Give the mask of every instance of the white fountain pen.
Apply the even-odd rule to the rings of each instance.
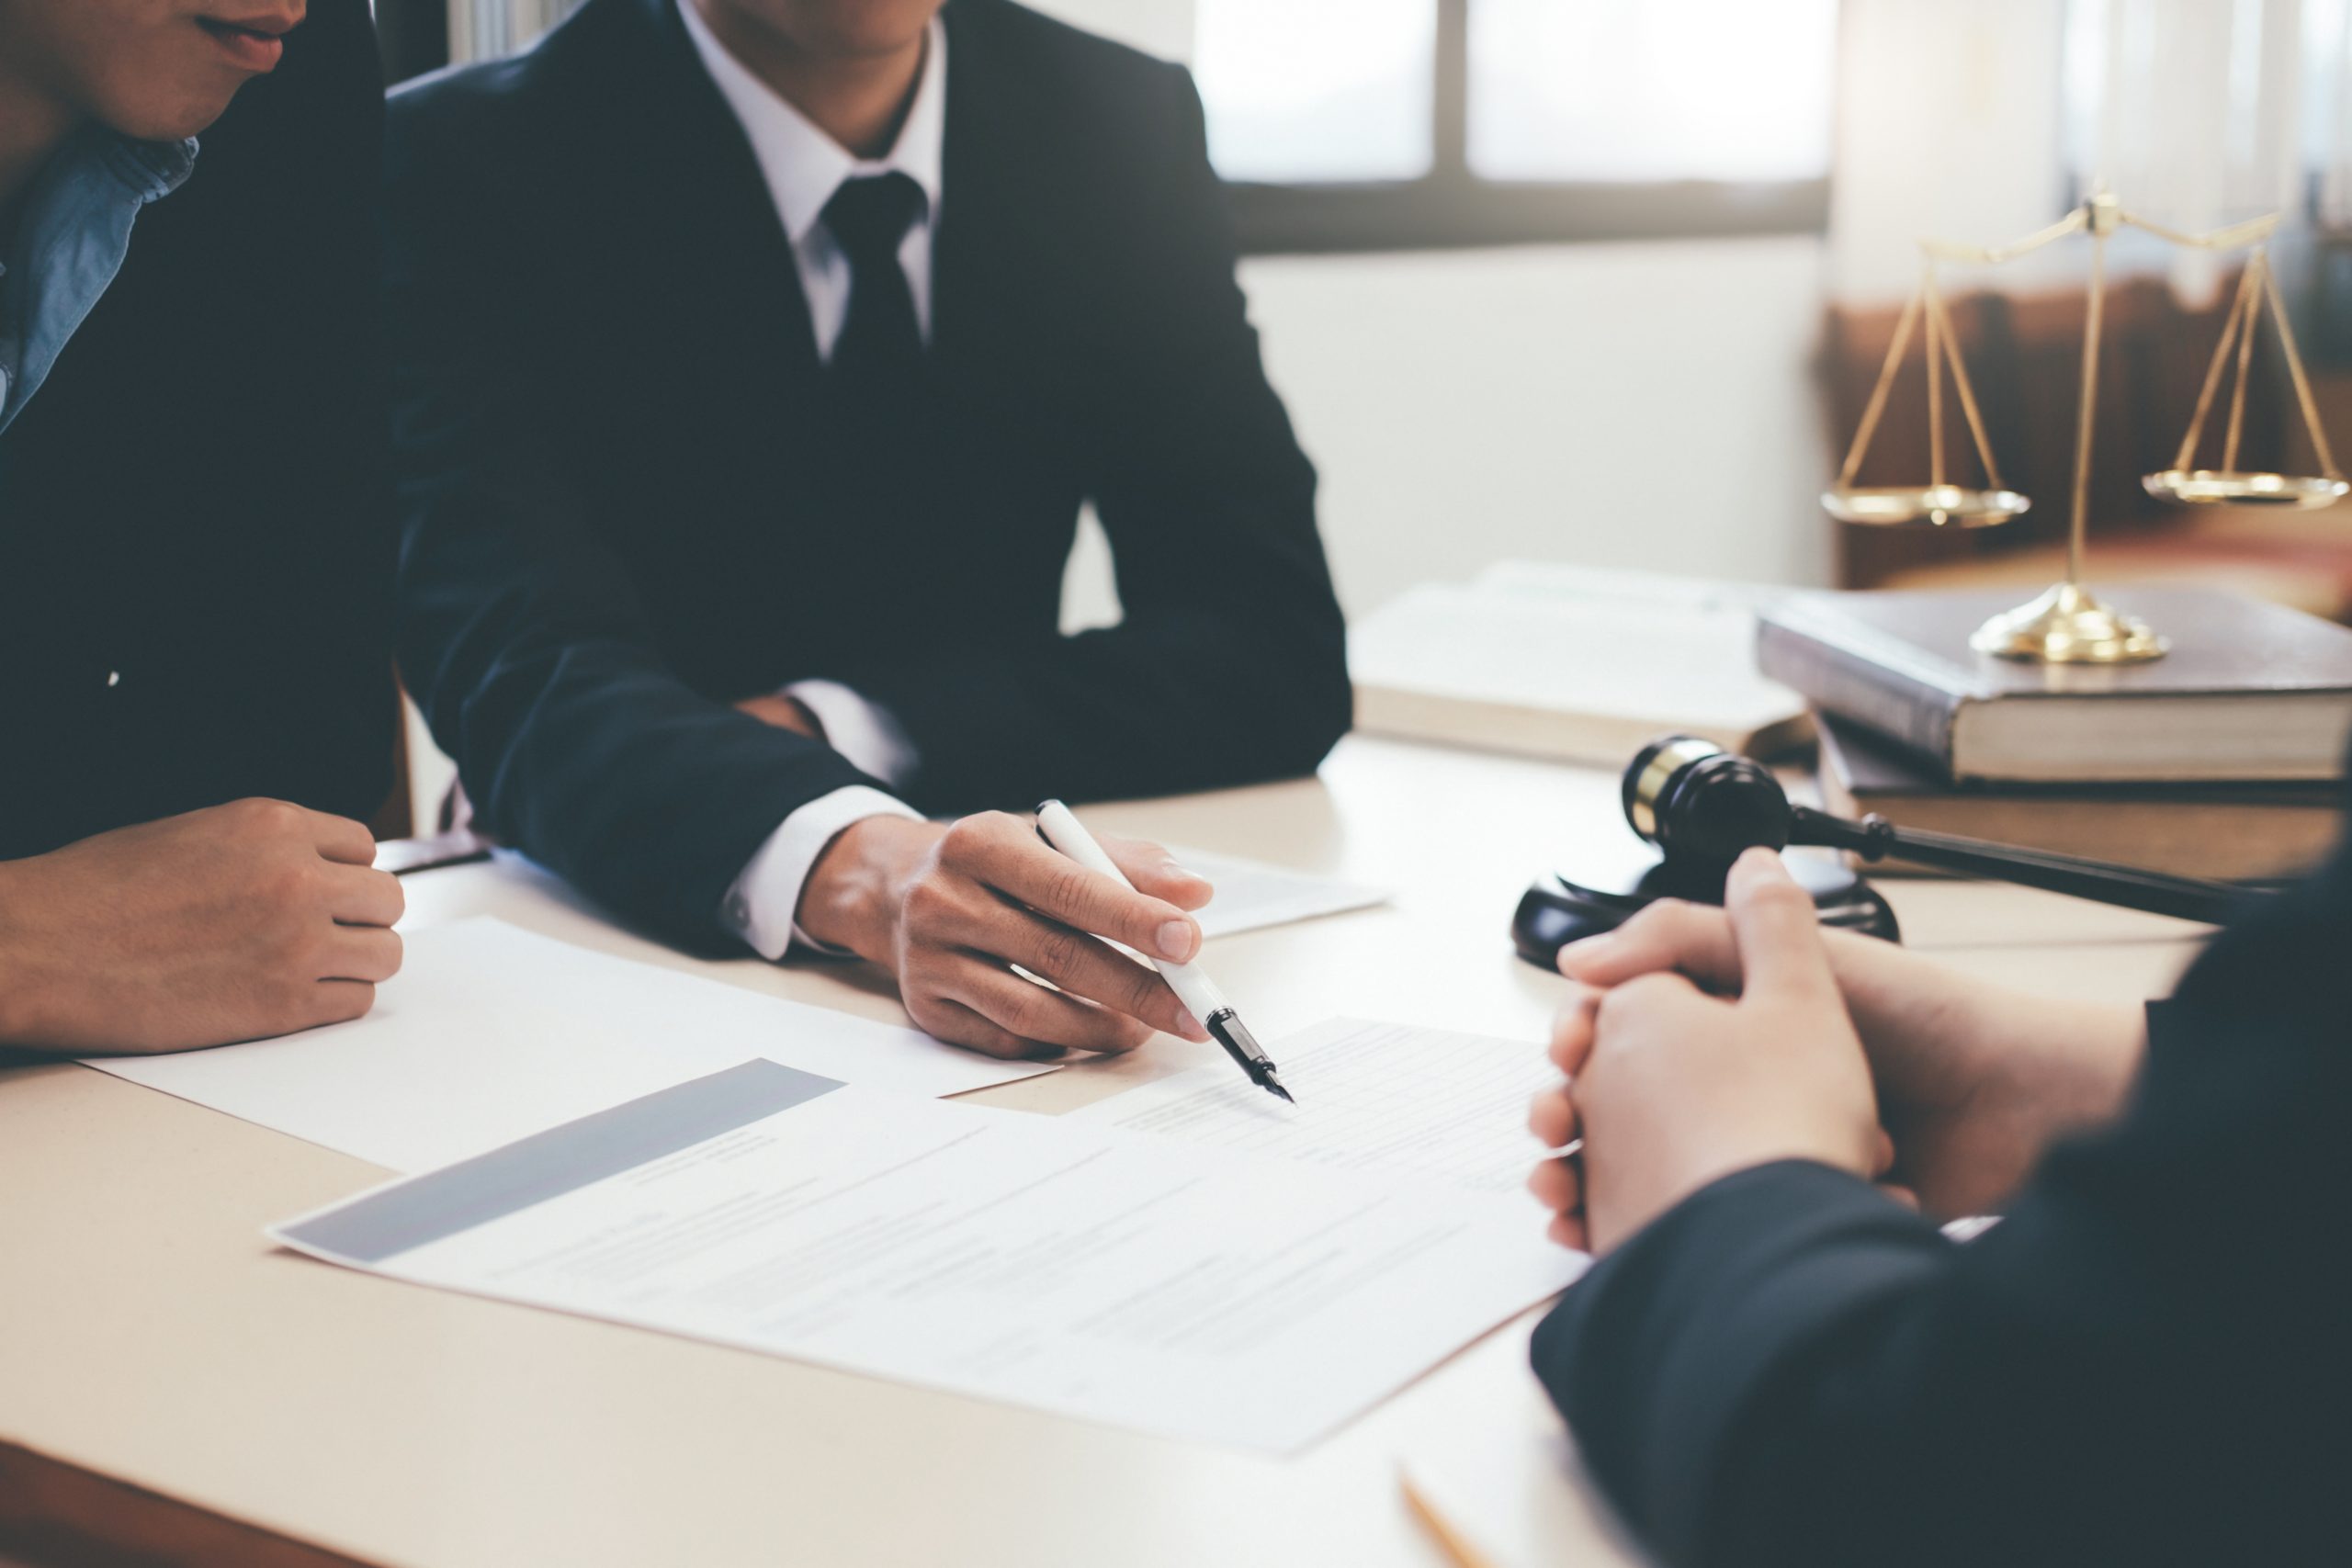
[[[1275,1064],[1268,1058],[1221,990],[1194,963],[1152,962],[1181,1001],[1255,1083],[1287,1101],[1295,1101],[1278,1077]],[[1061,854],[1132,889],[1133,885],[1068,807],[1057,800],[1046,800],[1036,809],[1039,835]]]

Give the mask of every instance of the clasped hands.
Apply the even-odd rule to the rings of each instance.
[[[1553,1213],[1550,1235],[1562,1245],[1607,1253],[1685,1196],[1734,1171],[1781,1159],[1811,1159],[1880,1183],[1939,1217],[1997,1212],[2055,1137],[2112,1117],[2128,1090],[2145,1044],[2139,1010],[2048,1001],[1979,986],[1887,942],[1820,928],[1811,901],[1771,851],[1751,850],[1731,870],[1724,908],[1668,901],[1651,906],[1615,931],[1564,948],[1559,965],[1575,987],[1556,1023],[1550,1054],[1567,1081],[1534,1100],[1530,1127],[1554,1154],[1535,1168],[1529,1186]]]

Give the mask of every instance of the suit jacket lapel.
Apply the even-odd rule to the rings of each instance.
[[[688,0],[601,0],[630,8],[628,26],[609,29],[613,56],[605,62],[603,102],[591,110],[615,133],[606,138],[613,228],[632,237],[626,249],[638,271],[628,292],[654,302],[658,318],[675,322],[684,349],[729,389],[783,388],[810,378],[818,367],[813,332],[791,249],[751,145],[699,59],[673,6]]]
[[[942,12],[949,45],[941,210],[933,239],[933,344],[935,359],[944,372],[984,362],[1021,343],[1021,327],[1012,317],[1014,303],[1030,298],[1030,289],[1020,287],[1018,249],[1024,226],[1012,176],[1019,166],[1018,129],[1007,88],[1017,90],[1017,76],[1009,76],[981,10],[952,0]]]

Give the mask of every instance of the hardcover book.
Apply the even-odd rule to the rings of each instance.
[[[1818,783],[1825,807],[1840,816],[1881,815],[1899,828],[1955,834],[2007,845],[2111,862],[2163,874],[2227,881],[2267,882],[2300,875],[2325,858],[2343,830],[2345,793],[2335,784],[2279,783],[2161,784],[1957,784],[1940,777],[1930,763],[1845,720],[1821,715]],[[1872,873],[1926,871],[1894,860],[1872,867]]]
[[[1760,614],[1758,664],[1764,674],[1803,694],[1817,707],[1893,739],[1955,780],[2055,783],[2325,781],[2342,778],[2352,733],[2352,629],[2279,605],[2216,590],[2155,586],[2114,590],[2111,601],[2151,622],[2173,640],[2166,658],[2132,666],[2046,665],[1981,655],[1968,646],[1973,629],[2013,603],[2014,592],[1884,592],[1792,594],[1768,604]]]

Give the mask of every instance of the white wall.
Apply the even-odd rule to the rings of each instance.
[[[1323,477],[1323,521],[1345,603],[1359,615],[1419,580],[1462,576],[1503,555],[1781,581],[1816,581],[1826,569],[1827,527],[1815,502],[1826,459],[1807,368],[1820,318],[1822,248],[1810,239],[1566,246],[1354,257],[1261,258],[1242,269],[1272,375]]]
[[[1920,4],[1918,0],[1846,0],[1841,27],[1838,111],[1831,215],[1832,285],[1839,299],[1863,305],[1901,304],[1919,283],[1921,236],[1986,246],[2001,245],[2062,218],[2068,199],[2060,165],[2064,7],[2051,0],[1968,0],[1968,4]],[[2010,270],[2003,280],[2015,287],[2047,272],[2053,256]],[[2060,266],[2060,276],[2073,276],[2079,259]]]
[[[1321,523],[1344,606],[1359,616],[1419,581],[1466,578],[1498,558],[1521,557],[1795,584],[1826,581],[1831,527],[1817,505],[1829,461],[1810,367],[1821,318],[1825,249],[1815,239],[1792,238],[1249,259],[1240,271],[1272,377],[1321,477]],[[1065,620],[1075,627],[1116,619],[1106,552],[1091,525],[1070,566]]]
[[[1828,531],[1815,501],[1827,462],[1808,367],[1824,298],[1824,249],[1811,239],[1527,248],[1363,256],[1255,258],[1241,269],[1272,374],[1322,476],[1322,523],[1345,604],[1361,615],[1420,580],[1465,577],[1501,556],[1524,556],[1780,581],[1821,581],[1828,567]],[[1028,0],[1042,10],[1174,59],[1189,56],[1195,0]],[[1090,532],[1072,564],[1069,605],[1073,624],[1096,624],[1115,615],[1102,543]]]
[[[1962,5],[1905,0],[1844,0],[1832,230],[1832,291],[1840,301],[1891,306],[1908,295],[1918,281],[1920,236],[1995,247],[2057,220],[2091,181],[2103,180],[2139,215],[2178,229],[2200,231],[2270,210],[2288,213],[2281,245],[2291,269],[2309,156],[2327,190],[2352,187],[2352,67],[2346,0],[1976,0]],[[2130,231],[2118,238],[2110,264],[2116,273],[2162,272],[2185,304],[2210,306],[2233,259],[2172,248]],[[1946,288],[1992,287],[2018,294],[2081,285],[2088,246],[2066,243],[2000,268],[1946,267]]]

